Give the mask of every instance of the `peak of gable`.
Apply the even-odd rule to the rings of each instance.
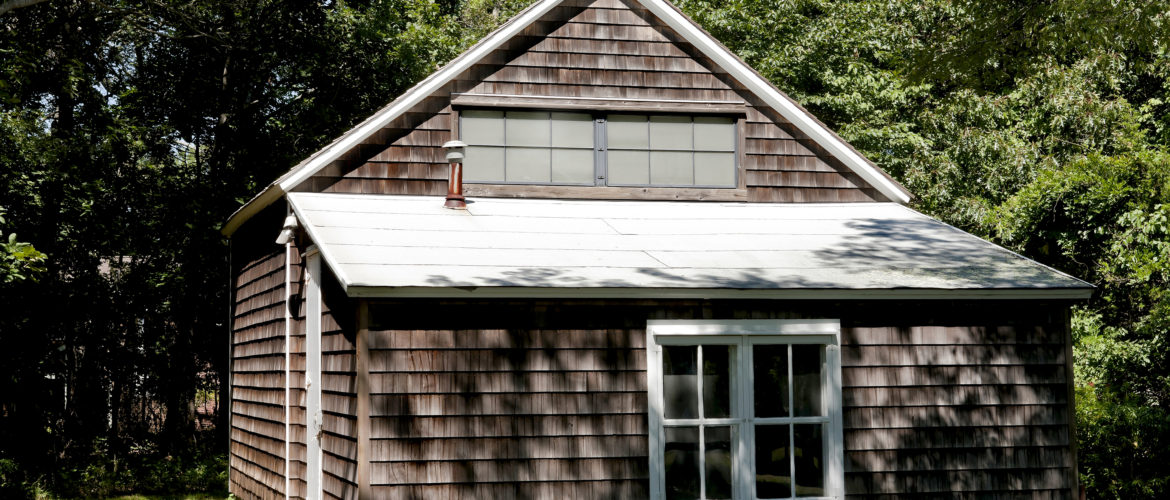
[[[258,211],[290,191],[337,191],[412,194],[443,194],[446,176],[444,159],[437,147],[450,138],[452,101],[474,103],[475,97],[546,103],[549,98],[573,99],[583,107],[624,105],[633,110],[666,106],[742,106],[745,119],[740,149],[746,157],[743,188],[754,193],[755,201],[909,201],[909,193],[780,91],[776,89],[672,5],[662,0],[545,0],[536,3],[362,123],[292,169],[234,214],[221,229],[227,236]],[[838,198],[809,198],[801,193],[806,189],[830,189]],[[840,198],[851,191],[859,197]]]

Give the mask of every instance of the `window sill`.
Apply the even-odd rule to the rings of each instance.
[[[525,198],[556,198],[579,199],[622,200],[707,201],[747,201],[747,188],[679,188],[586,186],[532,185],[481,184],[465,183],[464,194],[470,197]]]

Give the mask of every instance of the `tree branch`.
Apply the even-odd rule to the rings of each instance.
[[[8,0],[0,5],[0,16],[12,10],[29,6],[46,1],[47,0]]]

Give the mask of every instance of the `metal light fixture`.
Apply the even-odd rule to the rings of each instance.
[[[295,215],[288,215],[286,218],[281,232],[276,240],[276,244],[284,245],[290,242],[297,228],[299,227],[299,223]]]

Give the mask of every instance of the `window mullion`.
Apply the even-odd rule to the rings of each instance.
[[[704,363],[704,350],[702,345],[696,345],[697,354],[696,379],[698,413],[699,423],[699,464],[700,486],[700,498],[705,500],[706,496],[705,451],[705,429],[703,424],[705,416],[704,399]]]
[[[598,186],[608,185],[608,174],[607,170],[608,166],[607,122],[604,117],[594,119],[594,180],[593,185]]]
[[[742,415],[744,423],[741,428],[740,447],[738,454],[739,462],[741,466],[739,475],[740,489],[739,499],[750,499],[755,498],[754,488],[752,484],[752,479],[755,473],[754,454],[754,396],[753,347],[750,341],[750,337],[744,336],[740,340],[740,347],[739,351],[742,358],[737,360],[741,373],[742,386],[740,397]]]
[[[793,368],[792,344],[787,344],[788,360],[787,366],[789,417],[795,417],[795,410]],[[788,453],[790,460],[790,488],[791,498],[795,498],[796,494],[796,486],[795,463],[794,423],[788,423],[789,435],[789,448]]]
[[[706,493],[705,454],[705,426],[701,424],[699,426],[699,466],[700,488],[700,499],[706,499]]]

